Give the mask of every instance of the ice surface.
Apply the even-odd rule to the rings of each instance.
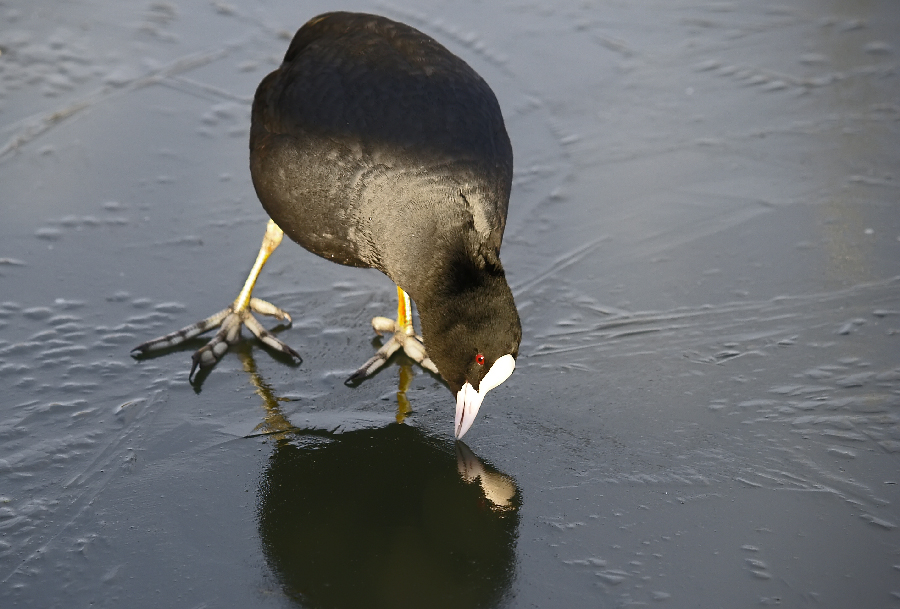
[[[900,99],[897,2],[578,2],[532,3],[459,1],[344,5],[404,20],[436,37],[480,72],[498,94],[515,150],[515,178],[503,258],[522,315],[524,339],[515,375],[491,396],[466,439],[473,453],[517,489],[520,501],[495,518],[477,483],[458,477],[452,441],[453,397],[435,378],[414,368],[411,386],[399,397],[397,365],[352,389],[341,381],[372,352],[370,317],[392,313],[394,286],[376,273],[334,266],[288,243],[278,250],[259,281],[258,295],[290,311],[296,322],[278,335],[305,357],[297,368],[248,340],[226,356],[196,391],[187,381],[191,348],[136,362],[128,356],[133,345],[208,315],[233,300],[258,247],[266,220],[246,170],[249,104],[258,81],[279,62],[295,29],[332,2],[88,2],[0,4],[0,551],[0,603],[3,607],[328,606],[331,598],[290,571],[324,548],[283,543],[314,498],[318,517],[328,519],[348,563],[316,574],[341,586],[376,554],[383,596],[368,588],[340,602],[373,608],[424,587],[459,592],[445,549],[483,565],[487,584],[453,606],[564,607],[673,606],[899,607],[897,528],[900,523]],[[369,517],[375,499],[345,486],[350,479],[362,489],[402,488],[377,500],[379,514],[408,514],[387,525]],[[454,515],[471,513],[481,548]],[[327,473],[304,487],[304,471]],[[396,419],[416,433],[397,436]]]

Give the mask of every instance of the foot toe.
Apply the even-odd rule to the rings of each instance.
[[[400,338],[404,351],[409,357],[418,363],[421,364],[427,357],[426,351],[424,345],[417,336],[411,336],[400,333],[396,334]]]
[[[375,355],[367,361],[348,378],[344,383],[350,383],[360,380],[373,374],[385,364],[391,356],[395,352],[402,346],[396,337],[393,337],[377,351]]]
[[[419,362],[422,367],[426,369],[435,374],[439,374],[439,370],[429,357],[426,356],[421,362]]]
[[[271,348],[291,356],[302,362],[301,356],[294,350],[286,344],[278,339],[264,328],[252,315],[248,314],[244,319],[244,323],[248,328],[258,339]]]
[[[290,315],[280,308],[266,301],[256,298],[251,298],[249,304],[251,310],[261,314],[274,317],[279,320],[286,320],[288,324],[292,323],[292,319]]]
[[[385,334],[393,334],[397,333],[398,329],[396,321],[385,317],[378,316],[373,318],[371,322],[374,330],[379,336],[383,336]]]
[[[205,319],[163,336],[152,339],[141,344],[132,349],[131,354],[135,356],[145,354],[152,351],[160,350],[176,346],[195,336],[199,335],[216,327],[222,323],[232,312],[232,308],[229,307]]]
[[[198,367],[202,370],[210,367],[216,364],[228,350],[229,344],[226,338],[228,328],[222,328],[211,341],[192,355],[192,366],[189,375],[189,379],[193,378],[194,374]]]

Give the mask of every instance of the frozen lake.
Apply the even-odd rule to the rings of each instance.
[[[584,2],[312,2],[37,2],[0,2],[0,552],[0,604],[4,607],[750,607],[900,607],[900,3],[884,1]],[[463,447],[452,440],[454,396],[434,377],[401,358],[356,388],[342,381],[374,351],[370,318],[396,310],[394,285],[378,272],[335,266],[288,242],[278,249],[261,276],[256,294],[290,311],[295,323],[277,334],[305,358],[297,367],[247,338],[194,387],[187,380],[194,340],[184,349],[137,361],[128,355],[136,344],[204,317],[233,301],[260,245],[266,217],[254,194],[246,164],[251,98],[259,81],[279,64],[294,31],[312,16],[334,8],[380,13],[424,30],[471,64],[492,86],[503,109],[515,154],[515,177],[502,256],[522,317],[524,337],[515,375],[489,396]]]

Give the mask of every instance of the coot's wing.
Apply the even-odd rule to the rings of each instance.
[[[496,97],[483,79],[468,65],[431,38],[409,26],[371,15],[331,12],[307,23],[296,34],[280,68],[263,80],[254,102],[251,151],[267,148],[266,155],[286,146],[295,150],[282,152],[294,158],[298,151],[309,158],[310,146],[317,147],[315,158],[321,161],[331,154],[346,162],[348,150],[364,164],[379,163],[427,167],[446,167],[442,171],[455,179],[469,202],[479,206],[476,222],[485,244],[498,251],[505,224],[512,173],[512,150]],[[275,200],[284,196],[284,188],[266,188],[266,176],[256,175],[280,164],[252,163],[257,191],[271,215],[290,202]],[[279,222],[287,233],[294,237],[286,222]]]

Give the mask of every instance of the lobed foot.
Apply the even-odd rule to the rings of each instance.
[[[192,365],[189,377],[192,379],[197,368],[204,369],[212,366],[219,361],[227,351],[229,345],[234,344],[240,339],[241,327],[245,326],[262,342],[272,348],[302,361],[300,355],[286,344],[267,331],[251,313],[255,312],[274,317],[279,320],[285,320],[290,324],[292,319],[285,311],[265,301],[255,298],[251,298],[246,308],[236,308],[234,304],[219,312],[201,321],[161,337],[156,338],[139,345],[132,350],[132,355],[137,356],[178,345],[193,337],[220,326],[215,336],[203,347],[192,355]]]
[[[436,374],[438,370],[427,354],[421,337],[413,333],[410,327],[391,319],[383,317],[375,317],[372,321],[372,325],[378,335],[382,336],[386,333],[392,333],[391,338],[364,364],[347,379],[346,383],[351,383],[362,379],[371,375],[383,366],[398,349],[402,348],[405,353],[424,368]]]

